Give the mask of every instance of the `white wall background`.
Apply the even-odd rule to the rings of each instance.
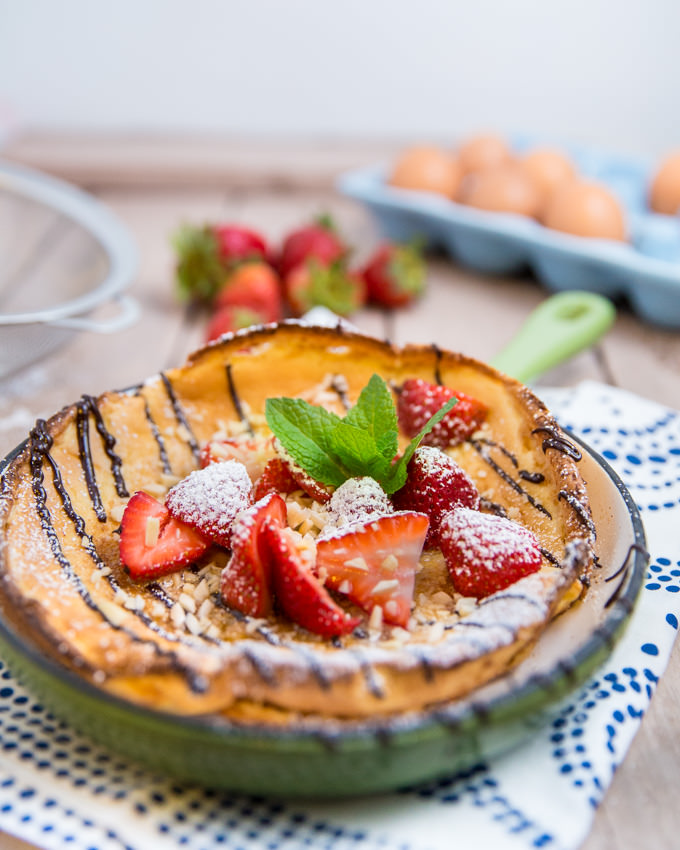
[[[381,0],[116,0],[0,0],[0,123],[40,128],[133,131],[225,132],[241,136],[293,136],[451,140],[481,129],[538,135],[555,140],[586,143],[627,153],[656,155],[680,144],[680,0]]]

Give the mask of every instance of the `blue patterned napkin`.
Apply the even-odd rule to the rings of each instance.
[[[624,392],[595,383],[584,383],[571,390],[541,390],[541,394],[563,425],[581,436],[610,462],[626,484],[642,513],[652,559],[642,596],[625,635],[607,662],[590,681],[556,707],[552,722],[512,753],[441,781],[399,793],[348,802],[313,804],[279,802],[173,784],[105,751],[48,714],[13,678],[10,670],[0,666],[0,828],[44,848],[164,850],[205,850],[222,846],[236,850],[444,850],[456,846],[492,846],[499,850],[542,847],[575,850],[588,834],[594,810],[605,793],[617,765],[621,763],[670,656],[680,614],[680,563],[676,537],[680,519],[680,418],[677,413]]]

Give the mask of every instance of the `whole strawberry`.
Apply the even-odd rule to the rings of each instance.
[[[299,316],[316,306],[323,306],[341,316],[348,316],[365,304],[365,284],[359,276],[347,270],[341,262],[335,262],[326,266],[313,259],[309,259],[294,268],[284,277],[284,290],[290,308],[294,315]]]
[[[280,279],[275,271],[268,264],[261,261],[252,261],[240,264],[229,274],[217,296],[215,302],[217,308],[229,306],[252,310],[265,322],[276,322],[283,318],[283,303]]]
[[[444,417],[423,439],[423,444],[444,448],[448,446],[455,445],[467,439],[480,427],[487,415],[487,406],[480,401],[461,392],[418,378],[405,381],[399,394],[397,408],[400,428],[409,437],[415,436],[430,418],[435,413],[448,401],[453,398],[457,398],[457,403]]]
[[[389,308],[406,307],[424,292],[426,280],[426,266],[421,253],[416,246],[408,246],[391,243],[385,243],[379,247],[363,268],[361,274],[366,285],[368,302]]]
[[[223,224],[210,224],[202,227],[184,226],[174,236],[173,243],[177,257],[176,273],[177,293],[185,300],[207,303],[211,303],[223,286],[228,273],[239,263],[252,258],[266,259],[270,252],[263,237],[258,233],[241,225]]]
[[[259,232],[239,224],[223,224],[214,225],[212,229],[217,243],[218,252],[221,260],[229,265],[252,259],[259,259],[266,260],[269,256],[270,251],[265,239]]]
[[[438,448],[421,445],[415,452],[407,467],[407,479],[405,485],[393,495],[392,499],[397,510],[422,512],[428,516],[430,523],[426,540],[426,547],[439,546],[439,532],[442,519],[454,506],[464,506],[478,511],[480,505],[480,496],[474,484],[465,471],[450,457]]]
[[[541,568],[542,558],[539,544],[533,532],[518,523],[504,517],[483,513],[463,507],[458,507],[443,516],[440,527],[440,543],[455,590],[464,596],[482,598],[502,590]]]
[[[278,268],[280,275],[284,278],[294,269],[310,259],[315,259],[319,265],[328,265],[345,258],[348,252],[347,246],[338,235],[332,220],[325,216],[312,223],[299,228],[288,234],[283,241],[278,261]]]

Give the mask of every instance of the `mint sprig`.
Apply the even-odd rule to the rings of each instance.
[[[375,373],[362,391],[356,403],[343,418],[319,406],[312,405],[302,399],[281,397],[267,399],[265,413],[268,425],[285,450],[311,477],[325,485],[337,487],[349,478],[367,475],[376,479],[388,494],[396,492],[406,481],[408,463],[421,441],[458,401],[453,397],[431,417],[423,428],[411,441],[401,456],[397,458],[399,447],[398,419],[392,395],[385,381]]]

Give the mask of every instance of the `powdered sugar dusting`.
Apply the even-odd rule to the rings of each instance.
[[[455,548],[461,555],[464,563],[469,564],[471,569],[480,566],[491,571],[500,571],[505,569],[509,560],[530,562],[535,559],[538,545],[535,535],[528,529],[518,523],[506,518],[482,513],[468,508],[459,507],[444,515],[440,527],[440,538],[444,549]]]
[[[236,515],[251,504],[251,481],[246,468],[242,463],[233,460],[211,464],[204,468],[194,471],[172,488],[167,495],[166,504],[172,515],[198,527],[214,529],[218,534],[227,534]]]
[[[367,476],[348,479],[335,490],[328,505],[329,522],[339,528],[354,524],[363,524],[377,518],[394,512],[393,506],[388,496],[376,480]]]

